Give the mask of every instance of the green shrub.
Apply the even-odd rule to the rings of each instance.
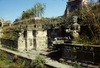
[[[7,54],[3,51],[0,50],[0,67],[3,67],[11,63],[11,60],[9,60]]]
[[[74,64],[74,68],[83,68],[78,64]]]
[[[4,68],[2,67],[9,65],[11,62],[11,60],[4,60],[0,61],[0,68]]]
[[[23,68],[23,66],[21,64],[13,63],[11,64],[10,64],[9,68]]]
[[[37,56],[35,60],[32,61],[32,66],[31,64],[32,68],[46,68],[44,64],[45,64],[45,59],[43,57],[39,56]]]
[[[0,61],[5,60],[7,60],[8,59],[7,54],[3,51],[0,50]]]

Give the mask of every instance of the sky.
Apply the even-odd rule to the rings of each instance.
[[[0,0],[0,17],[1,17],[5,20],[11,20],[12,22],[17,18],[21,17],[22,12],[33,7],[34,7],[35,4],[39,2],[39,3],[46,4],[46,9],[44,15],[44,17],[55,17],[63,15],[66,8],[67,2],[69,0]]]
[[[6,20],[11,20],[12,22],[17,18],[21,17],[22,12],[33,7],[34,7],[35,4],[39,2],[39,3],[46,4],[46,9],[45,10],[44,17],[55,17],[63,15],[66,7],[66,2],[68,1],[64,0],[0,0],[0,17],[1,17]]]

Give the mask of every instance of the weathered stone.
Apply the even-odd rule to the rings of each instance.
[[[79,33],[75,30],[74,29],[73,34],[74,39],[80,38],[79,37]]]
[[[73,18],[72,18],[74,23],[76,23],[78,18],[78,16],[73,16]]]
[[[80,26],[76,21],[73,25],[75,31],[76,30],[78,32],[80,32]]]
[[[33,49],[33,31],[31,30],[27,30],[27,36],[26,40],[27,44],[26,42],[27,48],[27,50],[29,50]]]
[[[75,40],[78,38],[79,38],[80,26],[77,22],[77,18],[79,18],[77,16],[73,16],[73,23],[75,23],[71,26],[73,27],[72,35]]]
[[[42,50],[47,48],[47,31],[39,30],[34,30],[30,27],[28,25],[26,32],[23,32],[23,30],[21,31],[23,35],[24,34],[25,34],[24,37],[22,36],[19,37],[19,46],[21,44],[22,45],[23,44],[22,48],[23,46],[23,49],[29,50],[34,49],[38,50]],[[23,42],[20,42],[21,39]],[[24,38],[25,36],[25,40]],[[20,46],[20,48],[21,48],[21,47]]]
[[[36,49],[39,50],[46,49],[47,47],[47,31],[45,31],[39,30],[38,32],[37,30],[36,39]]]
[[[20,33],[20,37],[18,39],[18,51],[22,51],[25,50],[25,40],[23,34]]]
[[[65,11],[68,16],[69,14],[69,13],[73,12],[82,7],[82,6],[86,6],[88,2],[88,0],[68,0],[67,5],[67,7]]]

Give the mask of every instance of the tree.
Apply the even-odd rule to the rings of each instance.
[[[29,9],[28,8],[25,12],[24,10],[22,14],[22,19],[27,19],[33,17],[39,17],[43,15],[44,13],[45,8],[45,4],[37,3],[36,4],[33,8]]]
[[[46,5],[45,4],[37,3],[36,4],[32,9],[35,11],[35,17],[39,17],[43,15],[44,13],[44,12]]]
[[[34,10],[32,9],[28,9],[25,11],[23,11],[22,15],[22,19],[26,19],[32,17],[34,17]]]

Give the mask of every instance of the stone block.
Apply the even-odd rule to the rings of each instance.
[[[25,38],[24,40],[23,36],[20,36],[18,40],[18,51],[22,51],[25,50]]]

